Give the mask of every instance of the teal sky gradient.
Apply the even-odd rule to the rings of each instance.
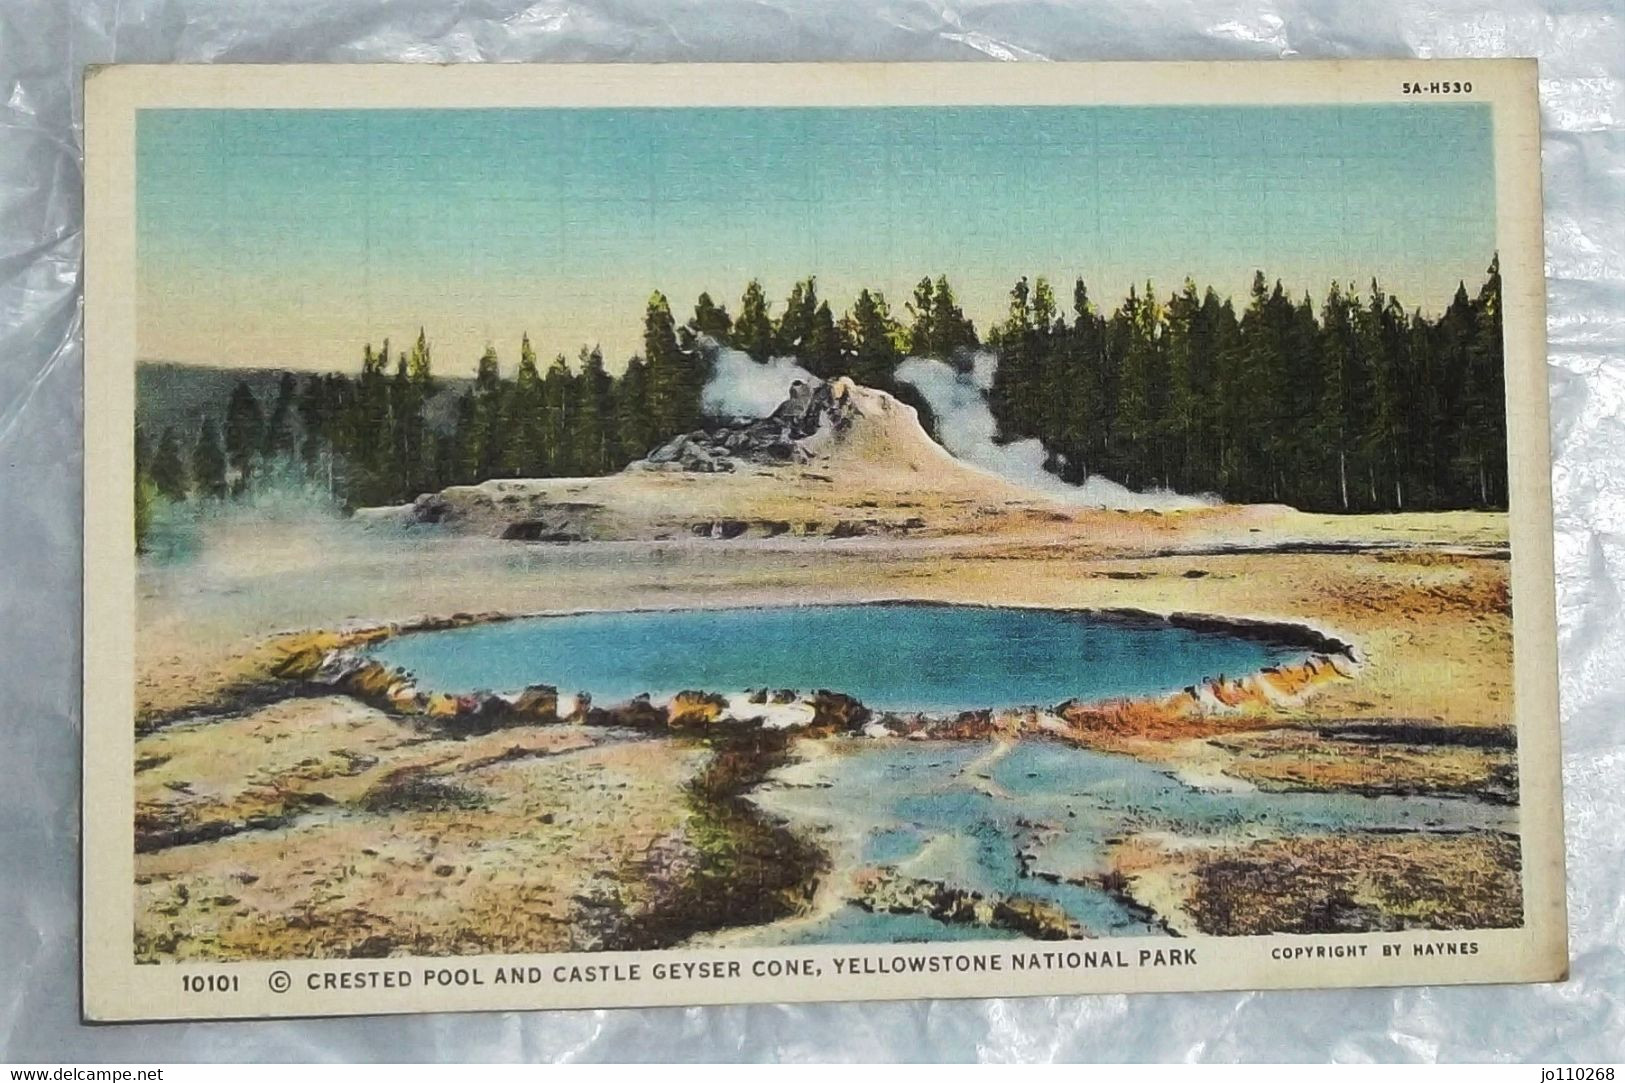
[[[756,276],[778,300],[796,278],[812,274],[838,311],[862,285],[882,287],[898,311],[918,277],[946,273],[981,330],[1003,310],[1009,285],[1020,275],[1048,275],[1064,297],[1081,273],[1098,303],[1115,304],[1131,283],[1151,279],[1167,294],[1188,274],[1240,298],[1257,268],[1319,298],[1332,278],[1365,282],[1375,274],[1408,305],[1441,308],[1462,278],[1476,286],[1495,244],[1491,111],[1475,104],[1349,106],[408,110],[146,110],[138,121],[139,350],[144,358],[307,368],[353,367],[363,342],[390,336],[400,343],[426,325],[443,372],[468,372],[488,340],[512,363],[527,329],[544,357],[600,341],[614,365],[639,347],[643,304],[658,287],[683,318],[702,288],[734,310],[743,283]]]

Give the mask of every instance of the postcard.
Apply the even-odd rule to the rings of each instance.
[[[84,1013],[98,1021],[748,1002],[1561,980],[1566,971],[1536,74],[1533,61],[1122,64],[107,66],[86,75]]]

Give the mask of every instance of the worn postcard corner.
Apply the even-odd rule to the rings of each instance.
[[[84,1006],[99,1021],[834,999],[1559,980],[1566,971],[1536,98],[1529,64],[1412,61],[1232,64],[112,67],[87,76]]]

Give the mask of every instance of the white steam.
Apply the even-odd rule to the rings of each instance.
[[[996,443],[997,425],[985,397],[991,387],[999,360],[989,351],[976,352],[971,372],[965,374],[938,360],[916,357],[906,358],[896,369],[897,378],[915,387],[926,399],[936,417],[937,436],[950,453],[964,462],[1067,503],[1082,506],[1131,509],[1167,509],[1205,506],[1213,501],[1160,489],[1140,493],[1096,475],[1079,485],[1071,485],[1044,468],[1047,455],[1040,441],[1031,438],[1003,444]]]
[[[819,383],[818,379],[790,358],[773,358],[765,362],[758,362],[742,351],[717,345],[714,353],[713,374],[702,390],[702,410],[708,414],[733,418],[757,418],[769,415],[788,398],[791,386],[796,381]]]
[[[972,466],[1068,504],[1122,509],[1165,509],[1197,507],[1215,503],[1211,498],[1188,496],[1161,489],[1141,493],[1096,475],[1080,485],[1071,485],[1044,468],[1047,454],[1039,440],[1028,439],[1002,444],[996,443],[997,427],[986,398],[997,369],[998,357],[987,350],[974,353],[970,372],[962,372],[936,359],[908,357],[896,369],[897,378],[913,386],[925,397],[935,415],[939,442],[955,457]],[[712,376],[702,390],[702,408],[707,414],[733,418],[766,417],[788,398],[793,382],[817,383],[819,379],[788,356],[758,362],[742,351],[710,343],[714,358]]]

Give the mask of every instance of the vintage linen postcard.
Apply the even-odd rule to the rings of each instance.
[[[1566,973],[1535,67],[1531,61],[1407,63],[640,66],[111,67],[87,76],[84,1006],[94,1020],[1557,979]]]

